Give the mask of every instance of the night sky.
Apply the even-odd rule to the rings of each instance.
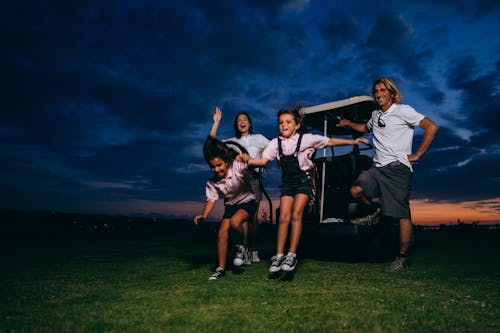
[[[500,2],[492,0],[466,1],[445,0],[431,1],[191,1],[22,1],[5,1],[0,4],[2,46],[1,59],[3,75],[0,130],[0,209],[53,210],[66,212],[155,215],[169,217],[191,217],[200,211],[205,199],[204,185],[211,173],[202,155],[202,146],[210,127],[215,106],[221,106],[223,118],[218,135],[223,138],[233,136],[232,123],[236,112],[245,111],[251,115],[255,131],[271,138],[277,136],[276,115],[279,108],[295,105],[308,106],[370,93],[372,81],[379,76],[393,77],[403,94],[403,101],[436,122],[440,130],[431,148],[415,168],[412,198],[415,222],[454,221],[458,219],[500,222],[500,142],[499,138]],[[266,172],[265,180],[272,195],[279,193],[278,170],[273,163]],[[416,132],[414,144],[420,144],[421,130]]]

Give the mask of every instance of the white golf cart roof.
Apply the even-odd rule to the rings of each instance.
[[[352,130],[345,128],[335,127],[341,118],[348,119],[355,122],[366,122],[371,116],[372,111],[378,107],[371,96],[356,96],[350,98],[304,108],[299,111],[303,117],[303,122],[305,126],[319,131],[325,132],[325,134],[347,135],[352,134]]]

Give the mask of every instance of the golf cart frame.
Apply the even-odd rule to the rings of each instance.
[[[373,149],[373,145],[353,146],[352,151],[346,154],[340,155],[334,153],[341,148],[328,147],[318,152],[315,160],[316,172],[315,181],[316,197],[311,200],[310,209],[304,214],[303,225],[305,232],[315,232],[323,235],[368,237],[369,242],[379,251],[384,245],[393,244],[394,233],[393,229],[389,234],[385,225],[394,224],[384,222],[379,210],[374,212],[368,212],[363,205],[355,200],[350,194],[352,183],[362,171],[368,169],[372,163],[372,158],[369,154]],[[342,100],[313,106],[301,109],[301,114],[303,118],[303,125],[307,131],[321,132],[327,137],[338,136],[357,138],[363,134],[350,129],[336,126],[341,119],[347,119],[359,123],[366,123],[377,106],[372,97],[368,96],[357,96]],[[331,149],[330,155],[327,150]]]

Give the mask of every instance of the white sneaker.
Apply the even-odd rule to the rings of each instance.
[[[249,252],[246,248],[242,245],[237,244],[236,246],[237,250],[233,263],[234,266],[239,267],[244,264],[248,265],[252,263],[251,262]]]
[[[282,267],[282,265],[286,257],[286,256],[283,255],[279,256],[276,255],[271,258],[271,265],[269,269],[270,274],[271,273],[275,273],[281,271]]]
[[[225,270],[219,267],[217,267],[213,274],[209,276],[208,280],[217,280],[225,276]]]
[[[259,251],[253,251],[251,254],[251,262],[254,263],[260,262],[260,258],[258,252]]]
[[[282,270],[288,272],[290,272],[294,270],[296,266],[297,262],[297,257],[294,253],[294,255],[290,254],[287,254],[283,263],[281,267]]]
[[[252,253],[247,249],[249,248],[245,248],[244,255],[244,264],[247,265],[251,265],[253,261],[252,260]]]

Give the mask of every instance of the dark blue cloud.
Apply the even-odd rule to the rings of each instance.
[[[222,106],[224,116],[219,133],[222,138],[232,136],[232,120],[237,111],[245,111],[252,115],[256,131],[271,138],[277,135],[276,116],[277,109],[291,105],[312,105],[369,93],[373,78],[383,75],[393,76],[405,94],[412,96],[408,103],[427,106],[422,110],[447,110],[453,104],[455,113],[431,111],[430,117],[440,121],[441,130],[431,149],[417,168],[415,197],[456,200],[497,196],[486,184],[495,180],[485,173],[498,159],[498,139],[494,136],[498,122],[498,61],[492,39],[477,33],[486,27],[497,28],[498,4],[490,1],[445,1],[404,4],[394,1],[384,4],[365,3],[336,5],[328,2],[292,1],[151,1],[103,1],[12,1],[0,4],[1,36],[6,47],[0,58],[5,83],[2,92],[0,134],[0,186],[6,190],[0,197],[2,208],[64,209],[92,211],[94,202],[122,202],[138,200],[159,202],[203,201],[204,184],[210,173],[202,157],[201,148],[209,129],[213,107]],[[277,195],[279,172],[273,163],[268,172],[269,185]],[[465,176],[476,172],[481,179],[472,181]],[[462,177],[462,191],[453,177]],[[456,26],[456,16],[463,21],[462,26]],[[458,46],[456,34],[464,34]]]
[[[468,127],[478,134],[482,131],[487,131],[493,135],[498,132],[497,124],[499,123],[500,117],[499,113],[494,111],[500,102],[500,95],[498,89],[500,85],[500,75],[498,74],[500,69],[500,60],[497,60],[493,67],[484,72],[475,58],[471,56],[466,56],[452,59],[446,78],[450,88],[460,92],[462,113],[465,117],[463,125]],[[492,140],[498,142],[494,136]],[[485,142],[491,143],[491,139]]]
[[[448,128],[441,128],[437,135],[432,147],[415,167],[413,197],[422,199],[426,198],[443,199],[456,202],[471,200],[479,200],[491,198],[498,196],[497,188],[499,181],[497,174],[494,169],[500,158],[500,148],[497,144],[495,148],[485,149],[485,141],[478,141],[474,139],[468,141],[459,137]],[[421,142],[421,135],[416,135],[414,142],[414,147]]]

